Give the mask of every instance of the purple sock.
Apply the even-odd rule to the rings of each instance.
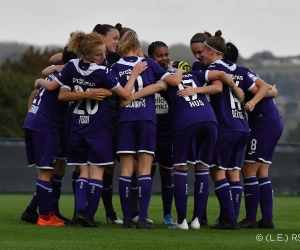
[[[177,170],[177,168],[174,172],[174,197],[175,205],[177,213],[177,223],[181,225],[185,218],[186,220],[187,209],[188,193],[188,189],[187,170]]]
[[[174,193],[174,186],[173,184],[174,180],[173,176],[161,176],[161,191],[163,206],[164,216],[167,215],[171,215],[172,204]]]
[[[62,180],[63,176],[55,175],[53,175],[52,180],[52,193],[53,199],[52,203],[53,207],[53,210],[56,215],[58,215],[60,214],[59,207],[59,201],[61,193]]]
[[[209,180],[208,178],[209,174],[209,170],[207,169],[196,169],[195,172],[194,192],[194,208],[193,217],[192,219],[198,218],[199,221],[201,221],[202,214],[207,201],[209,186]]]
[[[229,182],[231,190],[233,203],[235,213],[236,217],[237,218],[238,218],[240,209],[241,202],[242,196],[242,188],[240,180],[235,182]]]
[[[86,211],[86,207],[87,197],[88,191],[89,181],[87,178],[79,177],[76,183],[75,190],[75,204],[76,210],[81,210]]]
[[[140,178],[139,179],[138,183],[139,187],[139,194],[138,198],[139,204],[139,218],[142,220],[146,220],[147,216],[148,206],[149,206],[152,188],[151,175],[142,175],[138,177]]]
[[[76,182],[80,175],[80,172],[74,171],[72,173],[72,185],[73,195],[75,195],[75,190]]]
[[[220,204],[220,209],[221,209],[220,213],[221,219],[222,219],[226,218],[230,220],[234,220],[237,218],[236,217],[233,204],[232,199],[231,189],[229,184],[226,178],[220,180],[215,183],[215,192]]]
[[[88,216],[92,219],[94,219],[94,217],[97,211],[99,204],[103,188],[103,180],[91,179],[89,181],[88,193],[87,198],[87,205],[86,212]]]
[[[30,203],[28,207],[33,210],[36,211],[38,207],[38,201],[37,197],[36,192],[35,192]]]
[[[130,213],[131,199],[131,175],[130,177],[120,176],[119,179],[119,189],[120,201],[122,209],[124,219],[131,219]]]
[[[259,185],[260,191],[260,207],[262,215],[262,219],[265,220],[269,220],[273,218],[273,191],[271,182],[268,177],[263,177],[265,178],[258,178]]]
[[[257,178],[255,177],[257,176],[250,176],[252,177],[248,177],[244,178],[244,195],[246,214],[246,218],[250,220],[256,220],[256,218],[258,207],[260,196],[260,191]]]
[[[51,182],[45,181],[38,179],[36,183],[36,193],[38,201],[39,207],[39,214],[42,215],[47,216],[52,210],[52,191]]]

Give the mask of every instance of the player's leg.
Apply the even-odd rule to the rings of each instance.
[[[244,181],[244,197],[246,213],[246,218],[239,222],[241,228],[257,228],[257,223],[256,219],[259,202],[260,196],[260,191],[257,178],[256,175],[258,170],[261,166],[262,162],[248,162],[244,161],[244,163],[242,167],[242,173]],[[247,151],[246,149],[246,153],[247,155]]]

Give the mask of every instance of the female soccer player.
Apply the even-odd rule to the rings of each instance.
[[[69,62],[58,77],[53,81],[49,82],[40,79],[36,81],[36,85],[45,87],[49,89],[55,89],[61,85],[59,96],[59,100],[68,102],[75,101],[71,125],[68,152],[68,165],[80,165],[80,176],[76,183],[75,199],[77,212],[76,217],[83,226],[93,227],[97,227],[97,223],[93,219],[98,207],[102,190],[102,179],[105,166],[112,164],[113,159],[111,135],[109,129],[109,116],[107,98],[100,102],[94,102],[89,99],[99,100],[101,95],[98,88],[103,87],[110,89],[118,95],[126,99],[132,90],[134,82],[137,77],[146,67],[146,63],[140,63],[132,70],[132,74],[128,79],[128,84],[123,88],[104,66],[99,66],[105,58],[105,47],[103,37],[94,32],[90,34],[86,34],[82,32],[74,32],[68,44],[68,49],[82,55],[82,59],[76,59]]]
[[[155,228],[146,221],[146,216],[150,199],[151,191],[151,169],[156,141],[156,120],[154,95],[151,95],[130,104],[118,111],[118,141],[117,152],[120,156],[121,172],[119,182],[119,191],[123,214],[124,218],[123,227],[128,228],[132,227],[130,213],[131,181],[133,166],[134,155],[138,153],[139,189],[139,218],[136,227],[139,229],[150,229]],[[141,50],[138,38],[134,31],[127,31],[119,41],[118,52],[122,57],[117,63],[112,66],[112,73],[119,79],[120,83],[124,86],[131,72],[134,65],[140,61],[147,61],[148,65],[148,69],[139,76],[135,84],[134,92],[142,89],[149,85],[153,84],[159,80],[163,80],[170,83],[180,83],[182,76],[182,70],[177,70],[174,75],[171,75],[159,66],[157,63],[150,59],[144,59],[138,56]]]
[[[69,220],[61,215],[58,204],[59,202],[61,190],[61,181],[65,171],[66,161],[66,149],[67,145],[66,138],[68,134],[67,129],[65,125],[65,118],[64,122],[60,123],[60,127],[59,131],[60,135],[60,147],[53,174],[51,181],[52,185],[53,203],[52,201],[54,215],[55,214],[59,219],[63,220],[66,225],[73,223]],[[35,193],[29,205],[26,209],[22,214],[21,219],[24,221],[32,223],[37,223],[38,215],[36,211],[38,207],[38,203],[37,198]],[[71,52],[67,51],[66,46],[62,55],[62,61],[65,65],[71,59],[77,58],[76,54]],[[55,66],[50,67],[52,68],[45,69],[43,73],[47,72],[49,76],[48,77],[49,80],[53,79],[57,74],[55,70]],[[35,90],[31,96],[29,103],[29,110],[35,98],[37,98],[36,94],[40,90]],[[62,103],[60,104],[65,106],[68,104]],[[46,91],[46,95],[49,95],[48,91]],[[62,113],[65,109],[61,110]]]
[[[169,111],[168,105],[162,94],[158,93],[155,93],[155,99],[157,122],[157,127],[156,144],[155,155],[152,166],[152,170],[151,174],[153,179],[157,163],[159,166],[159,171],[161,179],[161,191],[163,206],[163,224],[172,225],[173,223],[171,213],[174,189],[173,182],[173,175],[172,152],[172,142],[173,128],[172,117]],[[177,70],[170,65],[170,58],[168,48],[166,44],[160,41],[156,41],[151,43],[148,47],[148,57],[156,61],[166,70],[170,72]]]
[[[221,214],[219,222],[212,228],[219,229],[238,229],[239,227],[237,220],[242,192],[242,188],[239,179],[239,169],[241,168],[242,160],[249,134],[249,127],[246,118],[245,109],[233,94],[231,88],[221,84],[222,92],[216,95],[210,95],[210,102],[215,112],[218,122],[218,133],[216,146],[213,160],[213,164],[210,170],[211,175],[215,183],[215,191],[220,203]],[[202,54],[204,64],[209,65],[208,70],[216,69],[221,70],[231,75],[234,80],[236,85],[240,86],[244,91],[250,91],[254,86],[244,81],[244,71],[231,62],[222,60],[224,54],[226,50],[225,40],[221,36],[221,31],[217,31],[213,37],[207,39],[204,43]],[[255,103],[263,98],[268,90],[268,85],[261,85],[255,96]],[[245,107],[252,106],[249,102]],[[226,176],[230,182],[227,181]]]
[[[275,86],[271,86],[268,95],[258,103],[253,105],[253,110],[248,110],[248,119],[250,130],[250,135],[246,149],[244,159],[244,163],[242,167],[242,172],[244,180],[244,195],[246,211],[246,218],[239,222],[240,228],[275,228],[272,218],[273,216],[273,193],[271,181],[268,177],[268,171],[272,161],[272,159],[276,145],[283,131],[283,123],[273,98],[277,95],[277,92]],[[238,49],[231,43],[227,43],[227,49],[224,57],[236,63],[238,56]],[[243,67],[252,82],[258,85],[263,81],[252,71]],[[262,218],[257,224],[256,217],[259,202],[262,214]],[[245,100],[247,102],[253,98],[253,94],[247,92]]]
[[[212,36],[209,32],[206,32],[202,33],[197,33],[191,38],[190,43],[190,47],[192,52],[197,60],[194,62],[192,67],[193,71],[202,71],[207,69],[207,67],[203,62],[203,57],[201,56],[202,50],[203,52],[204,41],[210,37]]]

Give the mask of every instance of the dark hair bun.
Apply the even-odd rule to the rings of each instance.
[[[120,31],[123,27],[122,28],[122,24],[118,23],[115,25],[115,28]]]
[[[221,30],[219,30],[215,32],[215,36],[220,37],[222,36],[222,34]]]

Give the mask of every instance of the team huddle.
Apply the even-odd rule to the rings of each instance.
[[[63,52],[53,56],[50,60],[54,65],[48,67],[42,72],[47,78],[37,80],[29,101],[28,114],[23,124],[28,165],[37,167],[38,175],[34,196],[21,217],[22,220],[44,226],[59,226],[79,224],[85,227],[98,227],[100,223],[94,220],[101,197],[106,213],[106,222],[110,224],[121,224],[123,228],[132,228],[135,223],[137,229],[155,229],[147,213],[151,195],[152,179],[158,166],[161,179],[161,192],[163,207],[162,221],[171,229],[197,229],[208,224],[206,212],[209,189],[209,174],[215,184],[215,193],[220,205],[220,214],[212,229],[273,228],[273,190],[268,174],[274,151],[283,129],[283,122],[273,99],[277,94],[277,89],[260,79],[256,73],[247,68],[237,65],[238,49],[234,44],[225,42],[220,30],[213,37],[209,32],[195,34],[190,41],[190,48],[196,59],[192,67],[183,61],[171,62],[167,44],[160,41],[149,44],[147,57],[143,54],[137,34],[133,30],[120,25],[97,24],[92,33],[73,32]],[[73,219],[68,219],[60,214],[58,202],[66,164],[73,166],[72,183],[75,200]],[[120,161],[119,192],[123,220],[119,219],[114,210],[112,202],[114,168],[116,160]],[[195,166],[194,207],[192,219],[187,220],[188,182],[188,167]],[[238,222],[243,190],[247,217]],[[174,198],[177,220],[173,222],[171,211]],[[262,218],[257,222],[257,213],[259,204]],[[240,181],[240,169],[242,173],[244,188]]]

